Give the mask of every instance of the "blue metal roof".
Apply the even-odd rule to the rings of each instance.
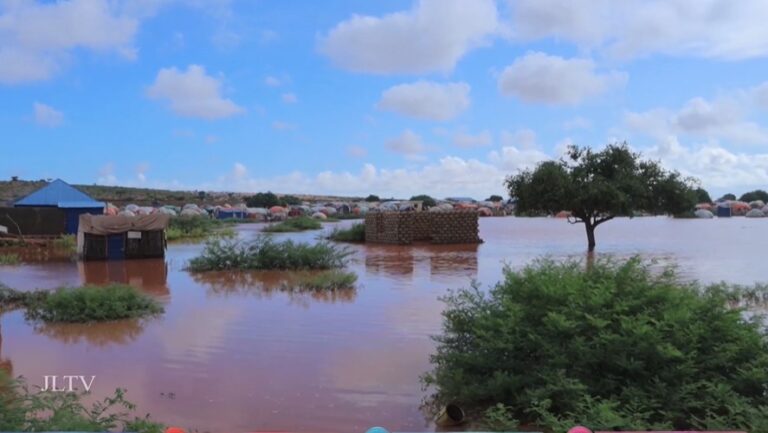
[[[63,207],[83,207],[88,208],[103,207],[104,203],[95,200],[86,194],[78,190],[60,179],[56,180],[23,198],[15,202],[13,206],[40,206]],[[70,203],[76,203],[78,206],[71,206]]]
[[[107,205],[103,202],[95,201],[74,201],[70,202],[59,202],[58,205],[59,208],[103,208]]]

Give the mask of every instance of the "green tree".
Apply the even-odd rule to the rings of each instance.
[[[279,200],[275,193],[269,192],[264,193],[260,192],[256,194],[247,198],[246,199],[246,205],[249,207],[256,207],[267,208],[281,204]]]
[[[437,204],[435,199],[430,196],[425,194],[421,194],[421,195],[412,196],[409,201],[422,201],[423,206],[427,208],[433,207]]]
[[[496,195],[491,195],[490,197],[486,199],[486,201],[495,202],[500,202],[504,200],[502,196]]]
[[[739,200],[746,202],[750,202],[758,200],[768,203],[768,192],[759,189],[752,191],[748,192],[742,195]]]
[[[281,205],[286,205],[293,205],[291,206],[301,205],[302,201],[302,200],[295,196],[291,195],[285,195],[280,198]]]
[[[695,189],[695,193],[697,198],[697,203],[712,203],[712,201],[711,197],[708,192],[704,189],[700,187],[699,187]]]
[[[736,200],[736,196],[732,193],[726,193],[728,194],[725,194],[720,198],[716,201],[734,201]]]
[[[371,194],[372,195],[367,196],[365,199],[366,202],[377,202],[381,201],[379,197],[379,196]]]
[[[685,179],[677,172],[664,170],[657,162],[641,160],[641,155],[631,152],[627,143],[608,145],[605,149],[598,151],[571,145],[565,159],[540,163],[536,168],[508,177],[506,181],[510,196],[517,198],[517,211],[524,213],[546,212],[552,214],[562,210],[570,211],[572,216],[567,220],[572,223],[584,223],[590,252],[595,250],[595,230],[597,226],[618,216],[632,216],[637,212],[647,212],[655,215],[664,214],[676,214],[688,211],[693,208],[696,198],[692,185],[694,179]]]

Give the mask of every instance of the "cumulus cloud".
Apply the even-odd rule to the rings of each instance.
[[[139,24],[138,19],[118,13],[113,3],[106,0],[72,0],[55,2],[19,1],[0,1],[0,83],[13,84],[47,79],[59,70],[67,61],[74,49],[84,49],[99,52],[112,52],[128,58],[136,57],[132,43]]]
[[[115,170],[114,163],[108,162],[101,167],[98,172],[97,183],[105,185],[117,185],[117,178],[115,174]]]
[[[244,112],[245,110],[230,100],[223,97],[221,90],[222,85],[221,81],[206,74],[204,67],[197,65],[190,65],[186,71],[181,71],[174,67],[161,69],[158,73],[154,82],[147,90],[147,94],[150,98],[166,100],[171,110],[180,116],[206,119],[210,120],[230,117]]]
[[[488,130],[484,130],[476,134],[472,134],[462,131],[457,132],[453,134],[452,141],[455,146],[463,148],[468,148],[488,146],[493,145],[493,138],[491,134]]]
[[[712,101],[697,97],[690,100],[680,108],[676,110],[658,108],[642,112],[629,112],[624,115],[624,124],[631,129],[659,139],[664,139],[672,135],[688,135],[708,139],[723,139],[735,144],[768,144],[768,131],[758,123],[749,120],[741,102],[731,98],[722,98]]]
[[[353,146],[348,146],[346,150],[347,155],[354,158],[362,158],[367,156],[368,152],[366,148],[358,145],[351,145]]]
[[[468,108],[470,104],[470,86],[463,82],[443,84],[425,81],[419,81],[414,83],[396,85],[384,91],[377,105],[378,109],[390,111],[406,116],[429,120],[444,121],[450,120],[456,117]]]
[[[598,0],[579,2],[556,0],[509,0],[512,18],[513,38],[525,40],[548,38],[569,41],[583,48],[600,50],[620,58],[630,58],[654,53],[722,59],[740,59],[766,56],[768,52],[768,28],[764,25],[768,12],[768,3],[762,0],[744,0],[740,1],[720,0],[626,0],[622,1]]]
[[[144,162],[137,165],[135,170],[137,181],[140,183],[145,183],[147,180],[147,171],[148,173],[150,167],[149,163]]]
[[[46,104],[35,102],[33,105],[35,123],[41,126],[48,127],[56,127],[62,125],[64,117],[63,113]]]
[[[518,147],[524,149],[533,149],[537,147],[537,136],[534,130],[524,128],[514,131],[516,132],[510,132],[505,130],[501,132],[500,139],[502,146],[511,147]]]
[[[498,31],[497,7],[494,0],[418,0],[412,9],[385,15],[381,17],[356,15],[338,24],[320,40],[319,50],[340,67],[351,71],[382,74],[444,72],[452,70],[458,61],[471,49],[486,43],[488,37]]]
[[[612,71],[601,74],[596,72],[594,62],[588,59],[573,58],[568,59],[539,52],[531,52],[522,57],[517,59],[509,66],[504,69],[499,78],[498,85],[500,92],[506,96],[515,97],[527,102],[540,103],[555,105],[573,105],[578,104],[591,97],[601,94],[614,87],[623,86],[627,80],[627,74],[620,72]]]
[[[422,139],[419,135],[408,129],[404,131],[401,135],[390,140],[385,143],[386,147],[393,152],[398,153],[407,157],[417,157],[426,152],[427,148]]]

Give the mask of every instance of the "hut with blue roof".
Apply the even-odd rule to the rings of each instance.
[[[56,179],[45,186],[15,202],[13,206],[17,208],[57,208],[62,210],[66,217],[65,231],[69,234],[75,234],[78,232],[79,220],[80,215],[85,214],[90,214],[99,215],[104,213],[105,203],[96,200],[60,179]]]

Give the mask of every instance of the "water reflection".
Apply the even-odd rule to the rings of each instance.
[[[365,267],[368,274],[382,274],[383,276],[398,277],[406,277],[412,275],[414,271],[414,263],[415,257],[413,253],[413,248],[409,246],[366,246]]]
[[[455,276],[463,275],[470,276],[476,275],[478,270],[478,260],[477,256],[479,245],[459,245],[455,246],[437,246],[431,249],[430,262],[430,270],[432,275]]]
[[[138,288],[149,294],[157,296],[166,296],[170,294],[167,282],[168,268],[164,259],[137,259],[135,260],[78,262],[78,268],[83,284],[94,285],[104,285],[112,283],[119,283],[128,284]]]
[[[428,266],[429,272],[432,276],[473,277],[478,273],[478,253],[479,245],[474,244],[466,245],[428,245],[406,246],[378,245],[365,247],[365,266],[367,273],[402,279],[408,279],[421,265]]]
[[[294,289],[297,280],[312,274],[312,272],[260,271],[241,271],[235,272],[221,271],[218,272],[193,273],[192,277],[195,282],[204,286],[212,294],[222,296],[246,294],[257,298],[270,299],[277,294],[285,294],[294,302],[305,304],[310,300],[329,303],[344,302],[353,302],[357,295],[356,288],[338,290],[316,291],[301,291]]]
[[[97,347],[103,347],[114,344],[121,345],[131,343],[144,332],[146,320],[140,319],[127,319],[118,321],[95,324],[66,323],[44,324],[35,324],[34,329],[35,333],[54,339],[66,344],[78,344],[84,342]]]

